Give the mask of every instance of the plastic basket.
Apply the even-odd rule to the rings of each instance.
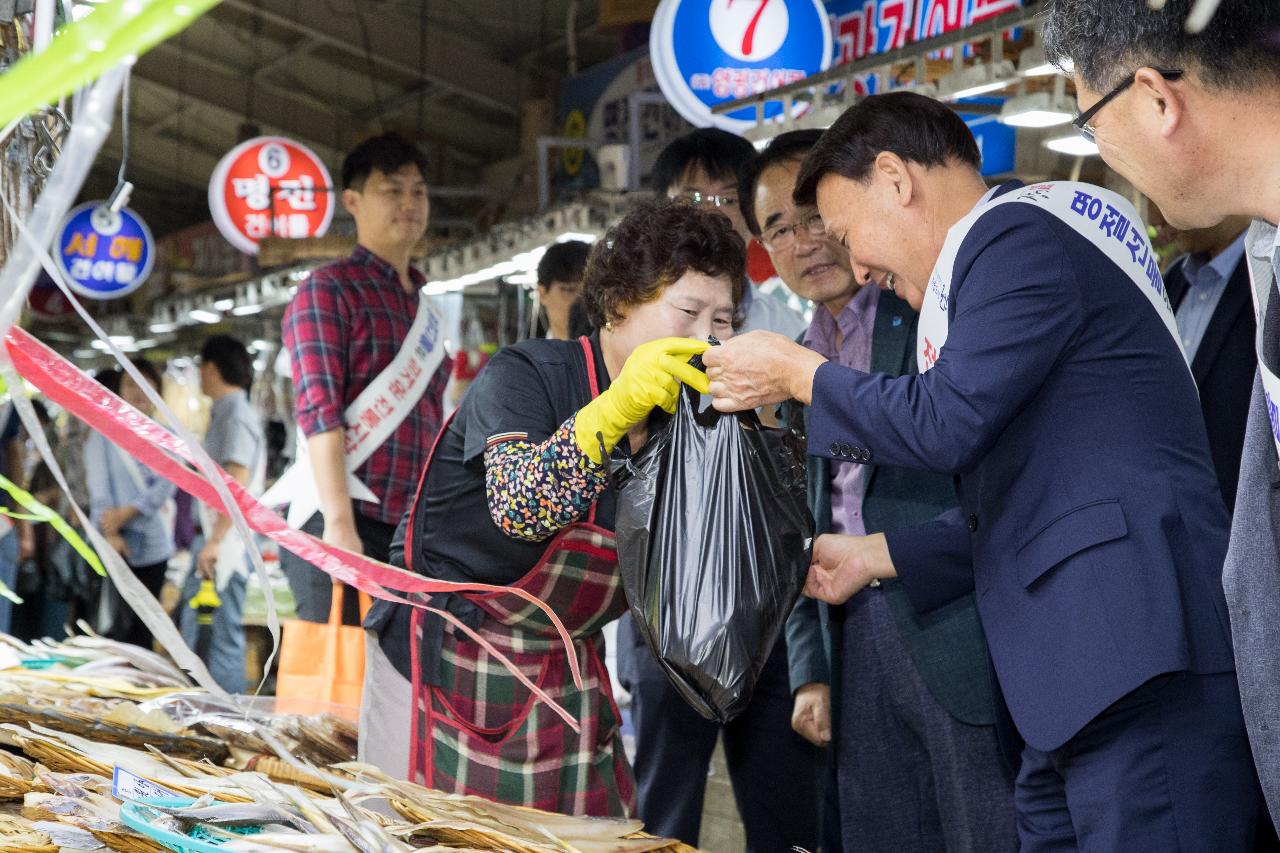
[[[120,811],[121,821],[128,827],[154,841],[178,853],[221,853],[223,847],[230,839],[209,837],[197,826],[193,831],[195,835],[182,835],[156,825],[154,821],[165,815],[152,807],[177,808],[188,807],[196,801],[191,797],[130,800],[123,804]],[[250,827],[227,829],[233,834],[251,836],[258,833],[259,829]]]

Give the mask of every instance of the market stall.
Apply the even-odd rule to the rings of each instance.
[[[583,853],[678,853],[692,849],[671,840],[643,836],[640,821],[584,819],[508,807],[472,797],[450,796],[388,777],[375,767],[355,763],[356,726],[333,714],[298,715],[272,713],[270,700],[229,703],[200,690],[162,655],[92,635],[78,635],[63,642],[24,643],[0,634],[0,808],[0,848],[8,851],[111,850],[138,853],[166,851],[326,851],[333,853],[424,850],[579,851]]]

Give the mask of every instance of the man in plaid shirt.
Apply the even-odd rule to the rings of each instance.
[[[290,354],[295,395],[295,415],[305,437],[321,509],[301,529],[322,535],[325,542],[387,562],[390,540],[416,489],[417,482],[442,421],[442,396],[449,373],[449,360],[441,364],[418,403],[354,475],[377,495],[378,503],[351,500],[345,471],[344,411],[398,354],[417,314],[424,277],[410,266],[410,253],[426,231],[429,211],[426,158],[416,146],[397,134],[389,133],[364,141],[345,158],[342,171],[342,201],[356,222],[357,245],[350,257],[315,270],[299,287],[282,320],[283,340]],[[282,563],[298,604],[298,618],[326,622],[331,604],[330,577],[291,554],[282,554]],[[355,595],[343,597],[348,621],[355,621]]]

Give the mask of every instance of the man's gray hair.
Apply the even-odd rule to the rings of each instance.
[[[1195,0],[1167,0],[1161,9],[1152,9],[1148,0],[1054,0],[1040,34],[1050,61],[1063,68],[1070,60],[1088,88],[1104,93],[1141,67],[1194,72],[1207,87],[1241,89],[1280,83],[1280,0],[1223,0],[1203,32],[1188,34],[1185,24]]]

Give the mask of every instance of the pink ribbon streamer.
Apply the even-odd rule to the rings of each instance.
[[[54,402],[66,409],[144,464],[196,498],[213,507],[223,508],[216,491],[204,476],[178,462],[177,458],[194,464],[185,442],[114,394],[23,329],[13,325],[5,337],[6,348],[17,372]],[[425,596],[434,593],[506,593],[518,595],[546,613],[563,642],[576,688],[582,689],[581,673],[572,637],[549,605],[523,589],[482,583],[460,583],[430,579],[330,545],[291,527],[223,471],[221,476],[251,528],[340,581],[380,599],[421,608],[439,616],[464,633],[497,659],[530,691],[554,710],[575,732],[581,730],[575,718],[535,684],[490,643],[450,613],[394,594],[388,590]]]

